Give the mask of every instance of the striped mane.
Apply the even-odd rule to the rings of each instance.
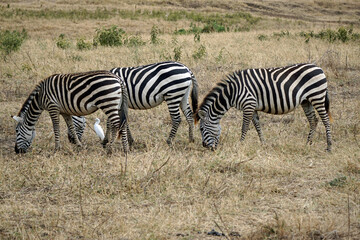
[[[30,94],[26,100],[23,104],[18,114],[18,116],[22,117],[26,114],[28,110],[30,105],[35,97],[39,92],[40,90],[41,84],[38,84],[35,88]]]
[[[234,73],[230,74],[228,74],[226,78],[221,80],[218,82],[216,84],[208,93],[203,99],[202,103],[199,106],[194,115],[194,120],[196,125],[199,120],[200,120],[200,118],[198,114],[198,111],[204,107],[208,102],[212,101],[217,98],[218,94],[217,93],[221,92],[223,88],[232,82],[234,77]]]

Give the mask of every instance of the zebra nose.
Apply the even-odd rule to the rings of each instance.
[[[203,144],[202,142],[203,147],[207,147],[204,141]]]

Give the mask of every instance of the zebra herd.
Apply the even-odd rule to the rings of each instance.
[[[12,117],[17,121],[15,153],[25,153],[31,145],[35,135],[35,125],[43,110],[47,110],[52,120],[55,138],[55,149],[59,150],[60,146],[59,114],[63,116],[68,128],[68,137],[70,142],[80,146],[82,137],[86,124],[84,116],[101,109],[107,117],[107,127],[105,137],[102,143],[104,147],[111,146],[116,137],[121,136],[123,148],[126,153],[129,145],[134,143],[128,122],[128,108],[135,109],[150,109],[166,101],[172,122],[172,127],[166,143],[171,144],[181,121],[180,108],[183,113],[189,126],[189,138],[190,142],[194,141],[193,131],[195,122],[199,122],[203,146],[214,150],[218,145],[221,131],[220,120],[229,109],[233,107],[243,111],[243,119],[241,139],[243,142],[251,120],[254,125],[262,143],[264,140],[259,121],[258,111],[274,114],[286,114],[301,105],[310,124],[310,131],[308,135],[307,142],[311,144],[318,120],[315,113],[317,111],[326,129],[327,145],[327,151],[331,151],[331,139],[329,101],[326,78],[322,69],[312,64],[298,64],[280,68],[260,69],[249,69],[233,72],[220,82],[207,94],[198,108],[198,86],[197,81],[190,69],[178,62],[161,62],[143,66],[123,68],[114,68],[109,71],[97,71],[69,74],[56,74],[49,77],[39,83],[27,98],[17,116]],[[191,108],[189,102],[189,96],[191,96]]]

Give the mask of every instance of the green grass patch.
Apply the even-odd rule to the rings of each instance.
[[[24,29],[20,32],[16,30],[12,31],[7,30],[3,31],[0,31],[0,50],[6,54],[4,55],[8,55],[12,52],[19,50],[22,44],[28,36],[27,31]]]
[[[336,30],[329,29],[321,30],[320,32],[316,33],[314,31],[306,32],[300,32],[300,34],[299,35],[305,38],[307,43],[311,38],[319,39],[330,42],[331,43],[339,41],[344,42],[355,41],[359,41],[360,39],[360,34],[358,33],[354,33],[352,27],[348,28],[344,27],[340,27]]]

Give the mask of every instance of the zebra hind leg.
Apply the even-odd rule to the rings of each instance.
[[[327,113],[324,105],[323,103],[321,104],[313,104],[313,105],[318,113],[325,127],[326,131],[327,145],[327,149],[325,149],[329,152],[331,152],[332,139],[331,134],[330,122],[328,113]]]
[[[266,142],[264,140],[263,134],[261,129],[259,117],[257,111],[254,111],[254,112],[253,116],[252,121],[255,127],[261,142],[262,143]]]
[[[183,107],[181,104],[181,108],[185,116],[187,123],[188,121],[189,129],[189,140],[190,142],[194,142],[194,137],[193,133],[194,129],[194,122],[193,113],[191,109],[189,104],[187,102],[186,107]]]
[[[312,141],[314,132],[315,132],[317,126],[318,120],[315,113],[314,109],[310,102],[306,101],[301,104],[301,105],[308,120],[310,126],[310,130],[307,139],[307,145],[309,142],[310,146],[313,142]]]
[[[109,138],[111,133],[111,129],[112,129],[111,123],[109,119],[107,119],[106,127],[105,138],[104,137],[102,144],[104,149],[105,147],[106,149],[106,146],[109,142]]]
[[[134,138],[133,138],[130,130],[129,125],[130,124],[126,123],[126,129],[128,142],[130,147],[133,146],[134,142],[135,142]]]
[[[172,144],[173,138],[174,138],[179,126],[181,122],[181,119],[178,105],[175,107],[171,107],[169,104],[168,106],[169,110],[172,121],[172,128],[169,136],[167,140],[167,144],[170,145]]]

